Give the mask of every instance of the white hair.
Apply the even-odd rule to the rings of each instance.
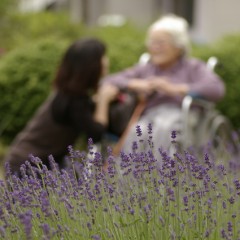
[[[168,33],[172,36],[174,45],[182,49],[184,54],[188,54],[190,49],[190,40],[188,30],[188,25],[187,21],[183,18],[175,15],[174,14],[170,14],[162,17],[151,25],[148,30],[148,34],[146,43],[148,43],[148,41],[149,33],[153,31],[164,31]]]

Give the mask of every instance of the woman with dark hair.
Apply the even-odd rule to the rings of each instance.
[[[20,167],[32,155],[40,158],[44,164],[48,166],[48,158],[51,154],[60,167],[64,167],[64,157],[67,153],[67,147],[74,144],[80,136],[84,136],[88,138],[92,138],[94,142],[100,141],[106,129],[108,122],[108,110],[109,104],[115,97],[118,91],[116,87],[109,86],[98,88],[99,81],[103,75],[107,73],[108,64],[105,45],[100,41],[96,39],[83,39],[75,42],[69,47],[64,55],[53,83],[54,90],[47,99],[40,107],[36,113],[23,130],[19,133],[9,149],[6,159],[10,166],[11,173],[19,173]],[[93,96],[97,97],[96,104],[93,100]]]

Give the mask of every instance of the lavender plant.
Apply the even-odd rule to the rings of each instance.
[[[69,168],[59,169],[53,158],[49,157],[51,171],[44,166],[39,158],[32,156],[30,161],[21,166],[21,177],[16,176],[7,171],[6,182],[0,182],[0,239],[119,239],[186,239],[240,239],[240,203],[239,199],[240,191],[240,180],[238,176],[239,165],[236,159],[232,159],[230,153],[220,157],[212,153],[210,147],[205,148],[203,154],[194,154],[190,151],[179,151],[176,132],[172,133],[172,144],[175,148],[175,152],[170,154],[166,149],[159,149],[159,155],[153,155],[152,131],[149,125],[149,137],[146,141],[149,147],[145,149],[146,143],[142,138],[140,129],[138,129],[138,137],[133,144],[133,150],[129,154],[122,152],[119,157],[114,157],[109,146],[107,155],[108,166],[107,173],[102,170],[103,157],[100,152],[94,150],[92,140],[88,144],[88,152],[81,152],[69,147]]]

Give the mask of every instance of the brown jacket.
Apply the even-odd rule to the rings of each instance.
[[[67,147],[74,144],[80,134],[86,131],[92,131],[100,137],[104,131],[104,127],[93,121],[91,111],[92,113],[91,106],[86,104],[86,98],[82,98],[76,100],[68,97],[66,97],[68,105],[62,118],[69,119],[66,123],[61,123],[61,119],[57,122],[53,115],[53,108],[52,106],[57,94],[52,94],[42,105],[37,111],[36,113],[23,130],[17,136],[10,147],[5,160],[9,161],[12,172],[19,171],[20,166],[27,160],[29,160],[29,155],[31,154],[40,158],[44,164],[48,165],[48,156],[52,154],[56,161],[61,165],[64,155],[67,155]],[[86,133],[89,138],[91,133]],[[74,117],[76,119],[72,119],[69,115]],[[71,108],[72,104],[74,107]],[[59,109],[59,102],[58,107]]]

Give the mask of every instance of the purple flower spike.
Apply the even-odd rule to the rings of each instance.
[[[19,218],[21,222],[24,226],[26,237],[26,239],[31,239],[32,225],[32,213],[30,210],[25,213],[20,214],[19,217]]]
[[[150,122],[148,125],[148,133],[149,135],[152,134],[152,124]]]
[[[2,239],[5,239],[5,234],[6,236],[5,230],[3,226],[0,226],[0,237],[2,237]]]
[[[235,200],[233,196],[228,199],[228,201],[231,203],[229,204],[234,204]]]
[[[205,232],[205,238],[208,238],[210,234],[208,230]]]
[[[142,136],[142,131],[140,125],[138,125],[137,124],[136,129],[137,136]]]
[[[175,130],[173,130],[171,134],[171,138],[174,140],[175,140],[177,135],[177,131]]]
[[[115,205],[115,209],[118,213],[120,210],[120,209],[119,205]]]
[[[189,197],[185,196],[183,198],[184,205],[187,206],[188,204],[188,198]]]
[[[228,232],[232,232],[233,228],[233,224],[230,222],[228,222]]]
[[[95,143],[93,143],[93,139],[91,138],[89,138],[88,141],[88,147],[90,151],[91,149],[92,151],[93,147],[92,145]]]
[[[133,210],[135,209],[129,208],[129,211],[131,215],[134,215],[135,211]]]
[[[5,175],[6,179],[9,179],[11,177],[12,173],[11,171],[9,162],[6,162],[5,165],[5,173],[6,177]]]
[[[39,199],[41,204],[41,208],[42,212],[46,215],[44,216],[50,216],[50,206],[51,208],[50,203],[48,198],[48,194],[47,192],[43,190],[40,194]]]
[[[44,236],[46,239],[50,239],[51,235],[51,231],[50,226],[46,223],[45,223],[41,225],[41,227],[43,231]]]
[[[223,238],[227,237],[226,233],[224,229],[223,230],[222,228],[221,233],[222,238]]]
[[[36,157],[31,154],[29,156],[31,162],[36,165],[39,166],[37,165],[42,164],[42,162],[40,158],[38,157]]]
[[[90,222],[88,222],[87,224],[87,228],[89,229],[90,232],[92,230],[92,226]]]
[[[133,152],[137,150],[138,149],[138,145],[136,141],[133,141],[132,144],[132,148]]]
[[[94,240],[101,240],[101,237],[98,235],[93,235],[92,238]]]

